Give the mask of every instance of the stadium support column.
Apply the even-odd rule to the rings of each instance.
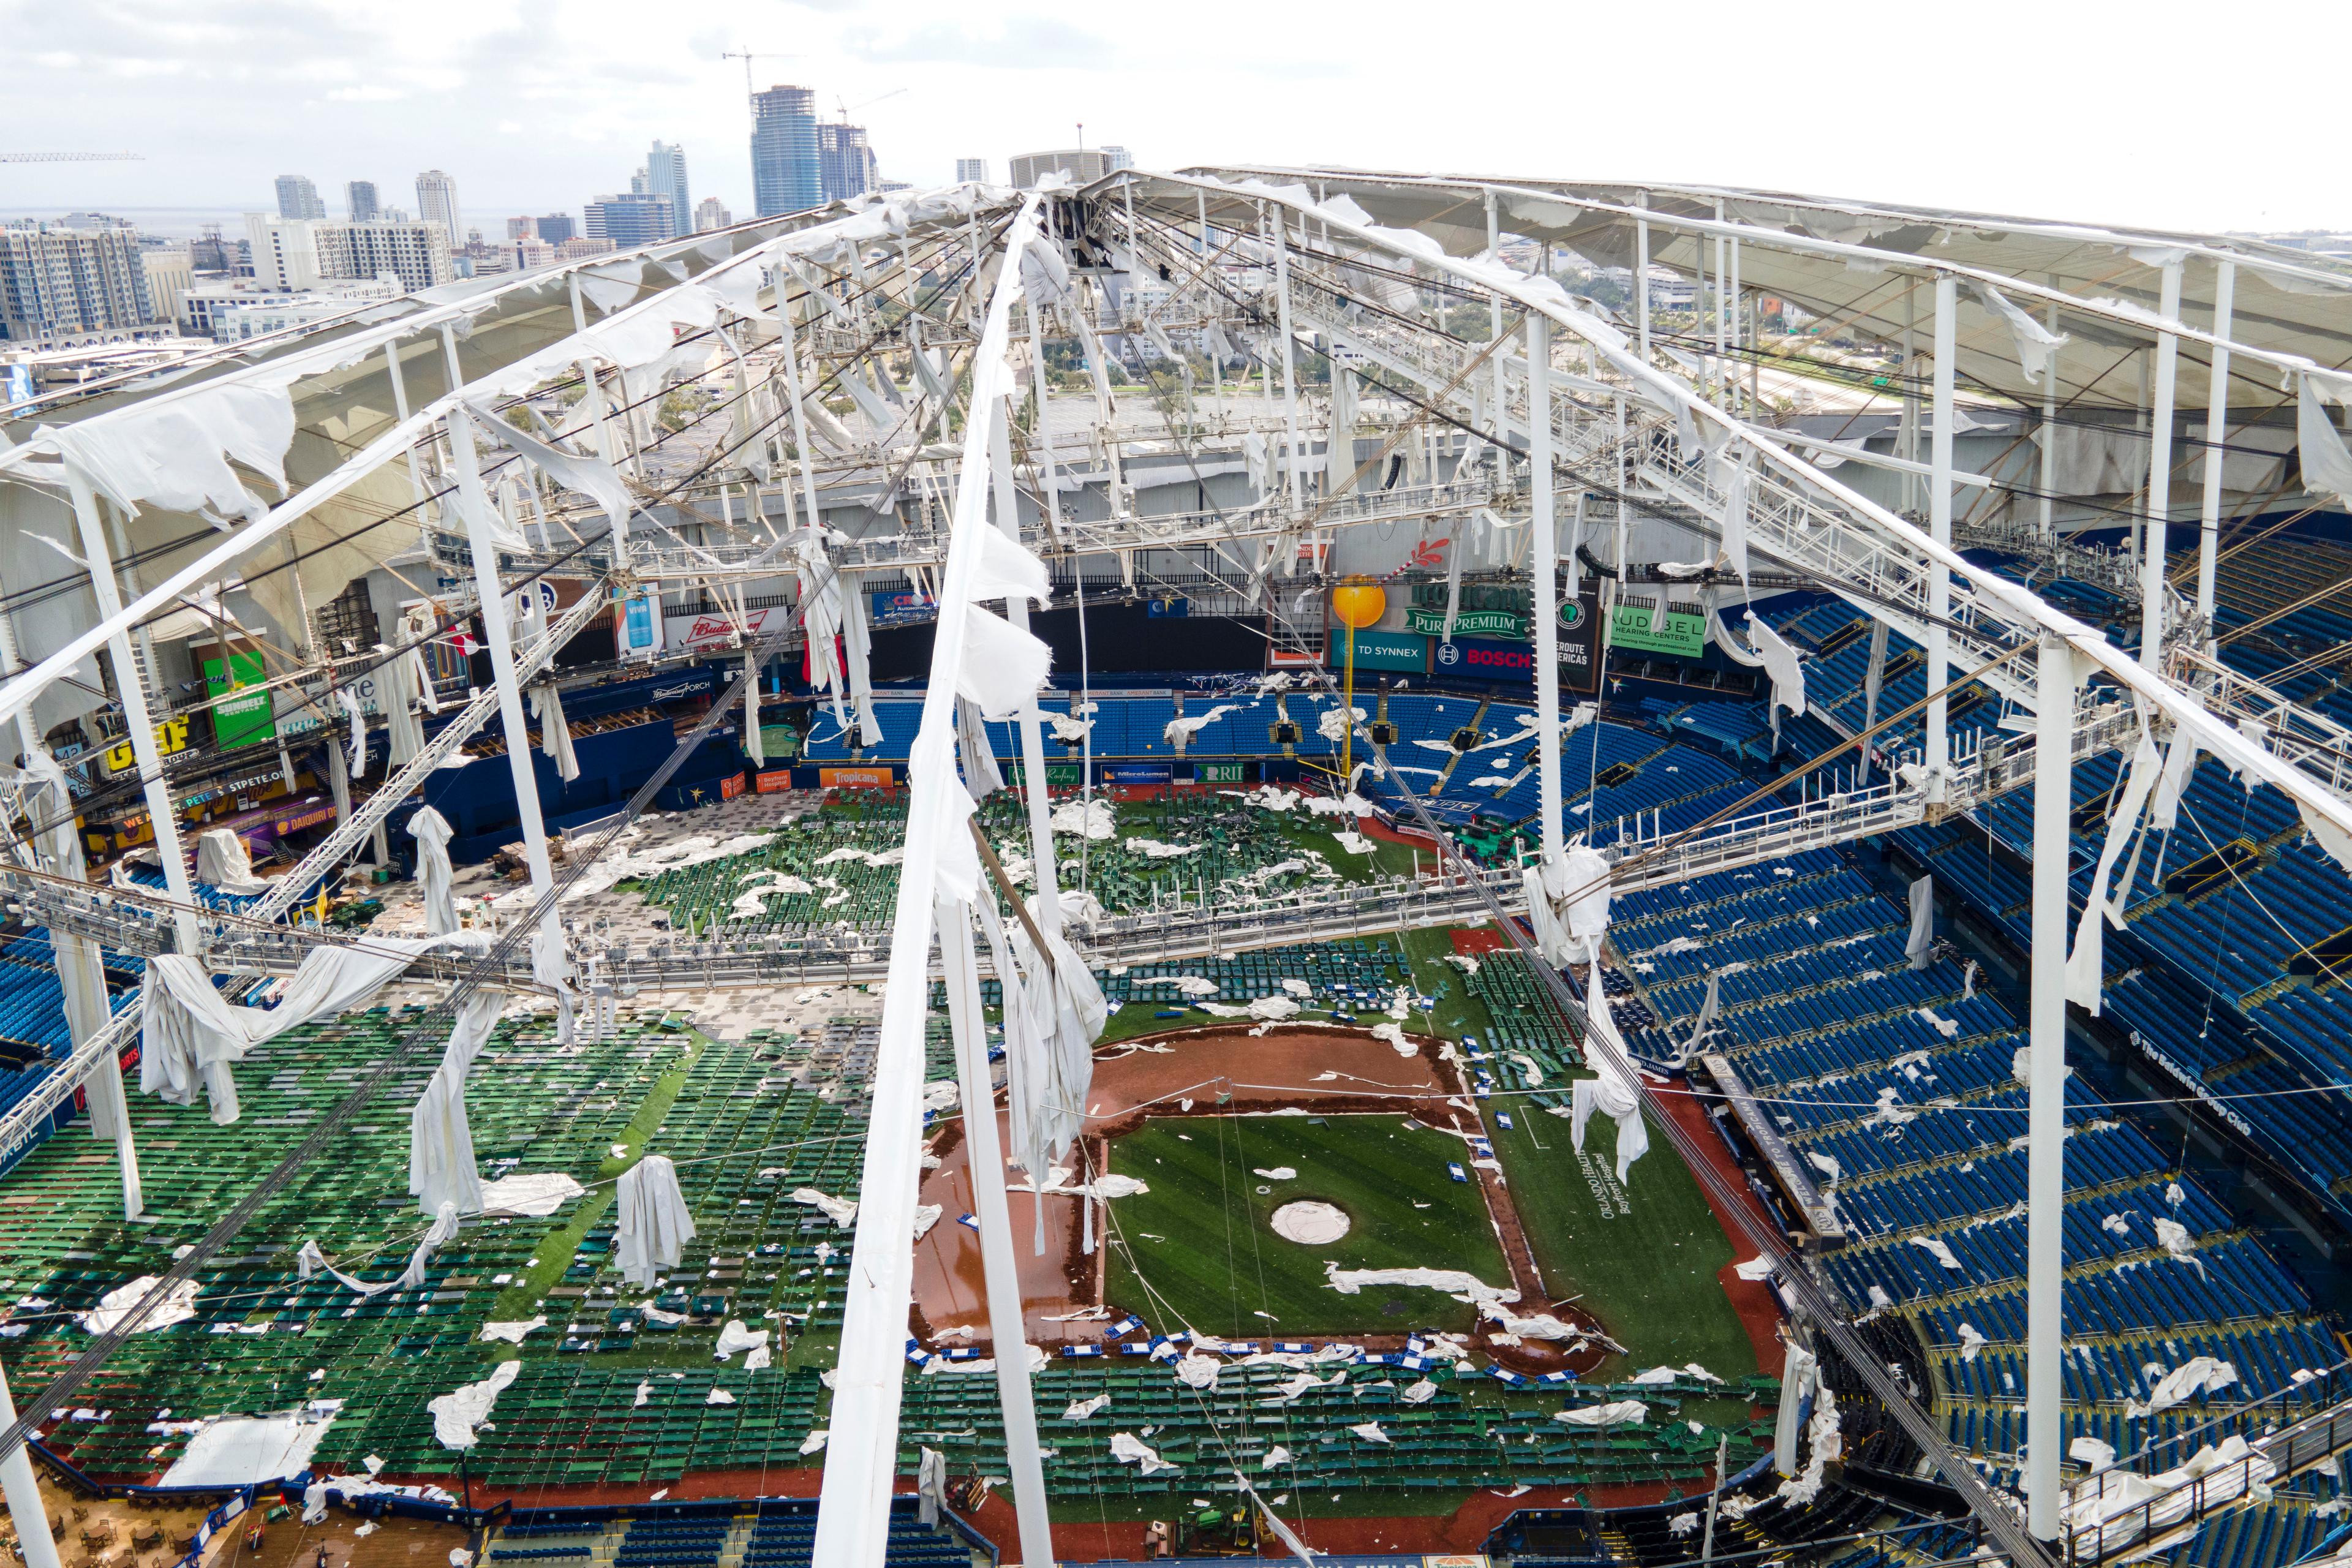
[[[2219,521],[2223,479],[2231,355],[2229,341],[2233,326],[2234,261],[2224,259],[2217,264],[2211,335],[2218,341],[2210,358],[2208,384],[2205,461],[2200,514],[2196,604],[2201,637],[2210,642],[2213,636]]]
[[[1558,574],[1549,378],[1550,321],[1541,311],[1529,311],[1527,320],[1528,379],[1531,516],[1532,614],[1538,744],[1538,773],[1541,849],[1547,860],[1563,853],[1561,812],[1560,721],[1557,658]]]
[[[466,527],[488,651],[490,657],[513,787],[516,794],[530,880],[535,900],[551,893],[553,885],[533,759],[513,657],[508,602],[499,578],[497,545],[488,528],[489,503],[483,486],[470,415],[460,405],[448,416],[461,514]],[[553,899],[548,898],[540,921],[541,962],[532,966],[542,977],[562,954],[562,922]]]
[[[91,939],[52,927],[50,933],[71,1044],[78,1048],[108,1023],[110,1016],[99,948]],[[143,1194],[121,1066],[118,1058],[109,1053],[81,1082],[89,1103],[92,1136],[114,1142],[118,1155],[126,1220],[137,1220],[143,1215]],[[25,847],[35,854],[45,842],[53,847],[51,870],[73,881],[87,880],[87,866],[78,835],[68,822],[52,837],[35,832]],[[12,678],[25,668],[9,616],[0,612],[0,671]],[[15,723],[19,749],[29,758],[41,745],[28,708],[16,712]]]
[[[2058,358],[2062,349],[2053,345],[2046,362],[2041,418],[2038,475],[2039,500],[2039,531],[2042,538],[2054,545],[2055,538],[2053,514],[2056,470]],[[2056,337],[2057,309],[2054,303],[2048,308],[2045,324],[2052,336]]]
[[[1954,408],[1954,363],[1956,355],[1957,280],[1948,274],[1935,280],[1934,365],[1929,510],[1931,532],[1935,542],[1948,549],[1952,535]],[[1929,802],[1939,803],[1944,798],[1948,753],[1948,698],[1940,693],[1948,679],[1950,573],[1942,563],[1930,563],[1925,673],[1927,689],[1933,694],[1927,707],[1925,739]]]
[[[8,1512],[16,1532],[26,1568],[60,1568],[59,1553],[50,1532],[47,1510],[41,1496],[26,1444],[21,1441],[0,1462],[0,1493],[5,1493]],[[14,1426],[18,1415],[5,1381],[5,1368],[0,1368],[0,1426]]]
[[[2075,658],[2063,637],[2044,634],[2039,649],[2031,908],[2027,1362],[2028,1369],[2026,1490],[2031,1531],[2039,1540],[2053,1540],[2060,1533],[2060,1461],[2062,1455],[2063,1167],[2068,879]]]
[[[2150,669],[2160,668],[2165,630],[2164,615],[2167,589],[2167,541],[2175,415],[2178,355],[2178,333],[2166,330],[2157,334],[2150,429],[2150,453],[2147,496],[2147,523],[2142,565],[2143,610],[2139,658]],[[2168,321],[2179,317],[2183,263],[2177,258],[2165,264],[2161,276],[2159,313]]]
[[[1498,351],[1492,359],[1494,407],[1492,417],[1498,446],[1507,446],[1507,408],[1506,366],[1507,354]],[[1489,259],[1499,264],[1499,215],[1496,195],[1490,188],[1485,196]],[[1490,340],[1499,340],[1503,334],[1503,301],[1499,291],[1490,290]]]
[[[1649,229],[1646,217],[1637,216],[1635,224],[1636,237],[1636,252],[1633,282],[1637,310],[1638,342],[1641,359],[1646,365],[1651,360],[1651,314],[1647,276],[1649,262]],[[1646,190],[1635,193],[1636,209],[1646,209],[1649,203]]]
[[[1024,772],[1024,785],[1033,844],[1033,863],[1039,894],[1036,913],[1039,925],[1051,934],[1060,931],[1059,892],[1042,742],[1040,708],[1034,691],[1023,704],[1016,723]],[[1007,395],[990,432],[992,489],[997,528],[1017,546],[1021,543],[1018,502],[1010,438],[1014,396]],[[1029,629],[1029,605],[1017,594],[1005,598],[1006,619],[1019,631]],[[994,1167],[1001,1185],[1002,1163]]]
[[[1286,439],[1285,489],[1294,509],[1301,503],[1298,487],[1300,437],[1296,370],[1296,346],[1293,333],[1287,256],[1287,210],[1278,205],[1271,208],[1278,330],[1281,342]]]
[[[948,994],[974,1207],[982,1253],[983,1284],[998,1391],[1024,1568],[1052,1568],[1055,1560],[1042,1467],[1023,1305],[1003,1174],[1005,1168],[973,949],[971,909],[942,900],[940,909],[942,979]],[[983,881],[982,898],[993,898]],[[1032,1176],[1033,1185],[1043,1185],[1043,1176]]]
[[[200,952],[194,896],[176,814],[147,700],[144,668],[133,651],[130,636],[122,625],[122,601],[100,523],[100,504],[85,478],[68,462],[65,471],[100,616],[110,628],[108,647],[125,721],[168,890],[175,903],[174,922],[180,953],[193,955]],[[224,668],[229,662],[224,647]]]

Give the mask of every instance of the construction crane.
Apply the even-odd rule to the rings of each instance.
[[[793,54],[754,53],[745,49],[722,52],[721,60],[740,58],[744,63],[748,102],[757,95],[754,85],[752,62],[759,58],[788,59],[801,58]]]
[[[130,152],[78,153],[74,152],[52,152],[48,153],[0,153],[0,163],[22,163],[112,161],[143,161],[143,155]]]
[[[846,106],[837,95],[836,107],[841,122],[846,124],[850,113],[904,93],[907,89],[902,87],[865,100],[856,106]]]

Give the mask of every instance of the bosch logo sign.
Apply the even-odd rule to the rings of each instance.
[[[1463,656],[1458,647],[1449,642],[1439,645],[1435,656],[1437,664],[1447,668],[1452,668],[1460,663]]]
[[[1464,658],[1471,668],[1511,672],[1532,672],[1533,659],[1529,653],[1506,648],[1471,647],[1465,649]]]

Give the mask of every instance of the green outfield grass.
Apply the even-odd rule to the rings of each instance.
[[[1525,1103],[1512,1109],[1515,1127],[1507,1131],[1495,1123],[1499,1099],[1483,1106],[1515,1203],[1549,1289],[1592,1311],[1630,1352],[1626,1361],[1603,1367],[1602,1377],[1662,1363],[1680,1366],[1694,1360],[1727,1380],[1751,1375],[1758,1370],[1752,1342],[1721,1288],[1717,1275],[1735,1255],[1689,1169],[1654,1126],[1650,1151],[1631,1168],[1623,1189],[1614,1184],[1615,1129],[1600,1119],[1589,1129],[1584,1160],[1572,1150],[1568,1121]]]
[[[1331,1289],[1324,1279],[1327,1261],[1352,1268],[1417,1267],[1464,1269],[1497,1287],[1508,1284],[1507,1269],[1477,1185],[1452,1181],[1445,1165],[1465,1156],[1461,1142],[1389,1116],[1159,1118],[1112,1145],[1112,1170],[1147,1182],[1150,1192],[1116,1201],[1108,1299],[1163,1331],[1181,1326],[1242,1339],[1470,1327],[1471,1309],[1431,1289],[1367,1288],[1352,1297]],[[1335,1204],[1352,1219],[1349,1236],[1328,1247],[1301,1246],[1275,1235],[1269,1221],[1276,1206],[1306,1198]],[[1300,1173],[1296,1179],[1272,1181],[1253,1173],[1287,1166]]]
[[[1591,1176],[1570,1145],[1569,1123],[1522,1097],[1491,1098],[1481,1106],[1523,1226],[1548,1287],[1563,1297],[1578,1297],[1630,1351],[1626,1361],[1603,1367],[1602,1375],[1650,1365],[1696,1362],[1727,1379],[1756,1372],[1752,1342],[1722,1291],[1717,1274],[1734,1257],[1729,1242],[1687,1168],[1654,1126],[1649,1152],[1629,1172],[1627,1190],[1614,1189],[1614,1131],[1604,1121],[1588,1131]],[[1417,982],[1427,992],[1449,988],[1433,1016],[1438,1031],[1451,1037],[1491,1032],[1496,1023],[1480,999],[1465,994],[1459,971],[1441,960],[1453,947],[1449,930],[1405,932]],[[1507,1131],[1496,1113],[1509,1112],[1516,1126]]]

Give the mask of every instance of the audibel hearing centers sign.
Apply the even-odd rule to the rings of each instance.
[[[1703,657],[1706,640],[1706,613],[1627,599],[1615,605],[1612,626],[1612,641],[1617,648],[1662,653],[1689,658]]]
[[[1370,629],[1354,633],[1354,665],[1359,669],[1423,673],[1428,668],[1428,643],[1426,637],[1413,633]],[[1349,635],[1345,627],[1332,627],[1327,647],[1327,668],[1336,671],[1342,669],[1349,656]]]

